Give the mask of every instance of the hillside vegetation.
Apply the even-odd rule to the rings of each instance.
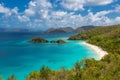
[[[69,38],[71,40],[82,40],[80,39],[84,40],[88,40],[88,42],[96,45],[103,48],[105,50],[109,52],[110,53],[116,53],[120,54],[120,25],[116,25],[112,26],[109,26],[96,28],[91,30],[86,31],[80,34],[74,35]]]
[[[120,80],[120,25],[113,25],[115,26],[100,27],[90,30],[83,32],[83,33],[72,36],[68,39],[73,40],[86,40],[90,43],[98,46],[102,48],[108,52],[109,54],[105,56],[105,57],[100,60],[89,59],[85,59],[79,62],[76,62],[73,68],[69,70],[64,69],[66,68],[61,68],[61,70],[57,71],[52,70],[47,67],[43,66],[40,70],[41,71],[34,71],[29,74],[26,78],[26,80]],[[14,75],[13,75],[7,80],[12,80],[16,79]]]

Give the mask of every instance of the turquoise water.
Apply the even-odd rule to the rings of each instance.
[[[0,75],[7,79],[7,77],[13,74],[19,79],[17,80],[25,80],[25,77],[32,71],[37,70],[39,71],[41,66],[45,65],[54,70],[58,70],[62,67],[64,66],[67,69],[69,69],[73,67],[75,62],[82,60],[80,59],[89,58],[93,58],[98,59],[98,57],[96,53],[90,48],[89,47],[82,44],[80,44],[84,41],[73,41],[67,40],[68,36],[72,35],[70,34],[53,35],[35,34],[29,34],[24,33],[18,34],[19,33],[3,34],[4,33],[0,34]],[[35,36],[41,36],[49,40],[53,40],[62,39],[66,41],[68,43],[62,44],[55,44],[51,43],[39,44],[34,44],[28,43],[28,39],[29,40]]]

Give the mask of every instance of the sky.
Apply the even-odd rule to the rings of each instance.
[[[120,24],[120,0],[0,0],[0,28],[24,28],[42,30],[47,29],[52,27],[56,28],[61,27],[71,27],[75,28],[88,25],[101,26],[111,25]]]

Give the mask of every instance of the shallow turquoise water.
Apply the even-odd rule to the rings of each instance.
[[[49,36],[40,35],[42,36],[49,40],[53,40],[62,39],[66,41],[68,43],[62,44],[54,44],[50,43],[40,44],[33,44],[26,42],[30,39],[36,35],[32,35],[16,36],[12,34],[11,35],[13,36],[8,35],[5,37],[0,39],[0,75],[1,75],[5,78],[13,74],[19,79],[17,80],[24,80],[27,75],[32,71],[37,70],[39,71],[41,66],[45,65],[54,70],[58,70],[62,67],[64,66],[67,69],[69,69],[73,67],[75,62],[82,60],[80,59],[89,58],[93,58],[98,59],[98,57],[96,53],[90,48],[89,47],[82,44],[79,44],[83,42],[84,41],[73,41],[67,40],[68,35],[64,37],[64,35],[60,36],[55,36],[47,35]],[[24,34],[19,34],[22,35]]]

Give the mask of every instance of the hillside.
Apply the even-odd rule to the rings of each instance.
[[[66,27],[62,28],[50,28],[43,32],[46,33],[53,33],[51,34],[58,33],[65,33],[70,32],[74,32],[74,29],[70,27]]]
[[[74,32],[78,32],[78,33],[88,30],[90,30],[96,27],[91,25],[89,26],[85,26],[79,27],[74,30]]]
[[[74,29],[71,27],[66,27],[54,28],[50,28],[43,32],[46,33],[62,33],[75,32],[80,33],[84,31],[89,30],[95,28],[94,26],[83,26],[79,27],[76,27],[78,28]]]
[[[80,34],[74,35],[69,38],[69,40],[88,40],[88,42],[96,45],[101,47],[106,50],[110,52],[117,53],[119,53],[120,55],[120,45],[117,44],[120,44],[120,25],[115,25],[113,26],[101,27],[90,30],[87,31]]]
[[[58,33],[65,33],[67,32],[62,29],[58,28],[58,29],[51,28],[47,30],[43,33],[49,33],[53,34]]]
[[[103,35],[107,33],[111,33],[112,30],[114,32],[115,29],[118,29],[119,31],[120,25],[115,25],[113,26],[107,26],[103,27],[105,26],[101,27],[95,28],[84,32],[82,33],[71,36],[69,39],[74,40],[83,39],[87,40],[85,39],[90,39],[92,37],[99,35]],[[107,35],[106,34],[106,36],[107,36]],[[114,36],[114,35],[113,34],[113,36]]]
[[[87,40],[89,44],[90,43],[96,45],[102,48],[108,52],[109,54],[105,56],[105,57],[100,60],[89,59],[85,59],[79,62],[76,62],[73,68],[69,70],[64,69],[66,68],[61,68],[61,70],[56,71],[52,70],[47,67],[43,66],[40,70],[41,71],[34,71],[29,74],[26,78],[26,80],[119,80],[120,78],[120,45],[120,25],[113,25],[115,26],[111,26],[101,27],[86,31],[80,34],[74,35],[69,38],[71,40]],[[14,75],[10,77],[9,80],[13,80],[11,78],[15,77],[14,76]]]

